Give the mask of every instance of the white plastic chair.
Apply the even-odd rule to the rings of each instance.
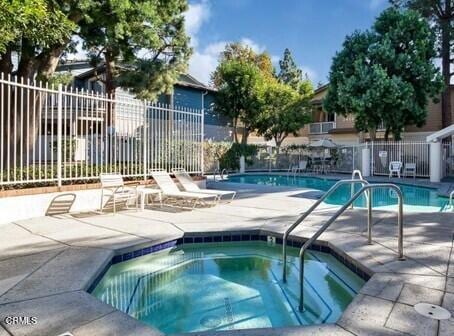
[[[403,171],[403,176],[406,177],[407,177],[408,174],[413,175],[413,178],[416,178],[416,163],[405,163]]]
[[[300,160],[298,164],[298,166],[291,166],[291,171],[294,175],[295,174],[299,172],[304,172],[307,168],[307,161],[305,160]]]
[[[391,161],[389,164],[389,178],[393,177],[394,175],[395,173],[399,179],[401,177],[400,173],[402,168],[402,162],[398,161]]]
[[[140,183],[134,182],[129,184],[129,186],[125,185],[122,175],[117,173],[100,174],[101,190],[101,199],[100,210],[102,214],[104,206],[109,203],[111,199],[113,203],[113,212],[116,213],[116,206],[117,202],[125,202],[126,206],[129,200],[135,200],[136,210],[138,209],[138,196],[137,187]],[[104,198],[106,195],[108,198],[106,204],[103,204]]]

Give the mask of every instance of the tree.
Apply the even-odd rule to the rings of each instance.
[[[442,62],[442,71],[445,87],[442,96],[442,123],[446,127],[453,123],[454,113],[452,112],[450,87],[451,79],[454,74],[451,69],[451,66],[454,62],[454,0],[389,0],[396,7],[413,9],[419,12],[423,16],[429,20],[437,37],[439,56]]]
[[[384,11],[378,18],[370,31],[356,32],[346,38],[343,44],[343,48],[334,58],[330,73],[330,85],[327,96],[324,101],[325,110],[344,115],[352,113],[355,117],[355,127],[360,131],[368,131],[373,139],[378,125],[383,122],[386,129],[385,139],[391,132],[396,140],[400,139],[403,128],[408,125],[423,126],[427,116],[427,106],[429,98],[435,101],[444,86],[438,69],[433,65],[433,60],[436,55],[434,35],[426,21],[415,11],[401,11],[391,8]]]
[[[66,46],[76,28],[75,24],[53,1],[41,0],[20,0],[4,1],[0,1],[0,72],[7,73],[12,73],[13,69],[13,63],[12,59],[14,53],[18,58],[17,70],[14,74],[26,78],[31,78],[37,73],[47,78],[51,77],[45,72],[50,68],[49,61],[50,56],[54,51],[55,46]]]
[[[144,0],[138,1],[124,0],[122,1],[100,1],[99,5],[92,7],[88,15],[80,22],[80,35],[84,41],[84,47],[88,52],[94,65],[104,64],[106,72],[105,78],[99,78],[105,83],[107,93],[113,94],[118,86],[128,87],[141,98],[154,99],[156,95],[164,92],[169,93],[173,89],[173,85],[181,72],[185,71],[190,54],[189,39],[185,32],[183,15],[187,8],[187,0],[170,0],[164,1]]]
[[[275,77],[275,71],[269,54],[265,52],[257,54],[247,45],[243,44],[239,42],[234,42],[226,45],[225,50],[221,54],[219,60],[219,64],[221,64],[230,61],[236,61],[244,63],[253,64],[257,66],[263,75],[266,79],[270,79]],[[222,85],[223,80],[217,68],[211,75],[211,80],[215,87]]]
[[[301,69],[297,67],[297,66],[289,49],[287,47],[284,52],[283,58],[279,62],[280,69],[279,73],[277,77],[281,82],[286,84],[292,87],[293,89],[298,90],[301,83],[303,79],[303,74]]]
[[[239,144],[238,133],[238,125],[241,121],[243,131],[242,132],[241,144],[246,144],[250,132],[256,128],[258,118],[262,110],[263,102],[264,77],[261,71],[256,65],[249,62],[243,62],[236,60],[227,60],[219,64],[216,70],[216,76],[218,76],[218,91],[215,100],[215,106],[218,112],[231,118],[233,122],[233,130],[235,142]]]
[[[309,92],[304,96],[300,94],[297,90],[288,85],[282,83],[275,80],[267,85],[264,91],[264,111],[260,114],[258,124],[258,133],[268,140],[274,139],[278,152],[283,142],[290,134],[297,135],[297,131],[301,129],[304,125],[310,121],[310,96]]]

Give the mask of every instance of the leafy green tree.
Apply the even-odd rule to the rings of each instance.
[[[12,58],[14,53],[18,58],[18,66],[17,70],[14,74],[27,78],[32,78],[37,72],[40,76],[47,67],[48,57],[55,45],[66,45],[75,31],[76,26],[59,7],[55,5],[53,1],[47,0],[14,0],[8,1],[2,0],[0,3],[0,72],[7,73],[12,73],[13,69],[13,65]]]
[[[303,74],[301,69],[297,66],[289,49],[287,47],[284,52],[283,58],[279,62],[280,70],[277,78],[282,82],[292,87],[293,89],[298,90],[301,83],[303,79]]]
[[[244,62],[236,60],[228,60],[219,64],[216,70],[216,76],[218,76],[218,91],[215,100],[215,107],[218,112],[232,119],[234,138],[235,142],[239,144],[238,133],[238,126],[241,121],[242,133],[241,143],[246,145],[249,133],[255,129],[257,124],[258,119],[263,107],[264,76],[260,69],[254,64],[250,62]]]
[[[391,8],[384,11],[378,18],[370,31],[356,32],[346,38],[343,44],[343,48],[334,58],[330,73],[330,85],[327,96],[324,101],[325,110],[343,115],[352,113],[355,117],[355,127],[360,131],[368,131],[373,139],[378,125],[383,122],[386,129],[385,139],[391,132],[396,140],[400,139],[403,128],[408,125],[423,126],[426,120],[428,99],[436,100],[443,87],[441,75],[432,62],[436,55],[434,35],[427,22],[415,11],[401,11]]]
[[[307,123],[310,121],[310,96],[308,92],[304,97],[295,89],[290,86],[277,81],[273,81],[267,85],[264,92],[264,111],[260,114],[257,128],[259,135],[263,135],[266,140],[274,139],[278,152],[284,140],[291,134],[296,136],[298,131]]]
[[[267,52],[260,53],[258,54],[254,52],[250,46],[243,44],[239,42],[234,42],[226,45],[225,50],[221,54],[219,60],[219,64],[221,64],[230,61],[236,61],[244,63],[253,64],[257,66],[261,71],[263,76],[267,79],[271,79],[275,77],[275,71],[270,57]],[[215,87],[222,85],[223,79],[217,68],[211,76],[211,80]]]
[[[397,7],[412,9],[417,11],[424,17],[428,19],[437,37],[438,48],[439,52],[438,55],[441,59],[442,63],[442,71],[445,87],[442,96],[442,119],[444,127],[451,125],[454,121],[454,114],[452,110],[450,85],[452,76],[454,75],[451,66],[454,62],[454,0],[390,0],[391,3]]]
[[[179,73],[185,71],[190,54],[189,39],[185,32],[184,19],[183,15],[187,8],[187,0],[169,0],[165,1],[145,0],[134,1],[130,0],[116,1],[110,1],[106,0],[91,8],[89,15],[80,22],[80,35],[84,41],[84,48],[88,51],[94,65],[105,64],[106,76],[99,79],[105,82],[107,92],[113,94],[116,87],[121,86],[128,87],[141,98],[153,99],[158,94],[171,91]]]

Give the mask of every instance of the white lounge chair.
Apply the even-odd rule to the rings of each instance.
[[[402,168],[402,162],[398,161],[391,161],[389,164],[389,178],[393,177],[395,173],[398,177],[399,179],[401,177],[400,173]]]
[[[198,185],[192,180],[191,176],[187,173],[185,169],[181,168],[177,168],[175,169],[171,169],[177,179],[185,190],[185,191],[199,193],[215,195],[217,196],[217,200],[220,201],[223,196],[227,195],[231,195],[230,201],[232,201],[236,195],[236,191],[229,191],[209,189],[200,189]]]
[[[403,176],[406,177],[409,175],[413,175],[413,178],[416,178],[416,163],[405,163],[403,171]]]
[[[113,212],[116,213],[116,205],[120,202],[124,202],[127,206],[129,200],[135,200],[136,210],[138,209],[138,201],[139,195],[137,189],[139,183],[135,182],[125,185],[122,175],[117,173],[104,173],[100,174],[101,190],[101,201],[100,208],[101,214],[103,210],[105,205],[109,203],[111,199],[113,203]],[[105,195],[108,197],[106,204],[103,204]]]
[[[217,200],[217,195],[184,191],[181,191],[175,183],[167,172],[163,170],[151,170],[150,173],[153,178],[161,190],[162,191],[162,195],[170,199],[188,201],[192,202],[192,209],[199,203],[204,203],[204,201],[212,201],[215,203]]]

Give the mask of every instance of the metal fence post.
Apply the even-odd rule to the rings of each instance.
[[[374,141],[371,141],[370,161],[370,176],[374,176],[375,167],[375,163],[374,161],[375,157],[374,152]]]
[[[144,105],[143,126],[143,174],[143,178],[145,182],[147,179],[147,134],[148,130],[147,109],[147,101],[144,101]]]
[[[200,168],[201,175],[204,175],[204,134],[205,130],[204,119],[205,109],[206,108],[202,107],[201,116],[201,130],[200,128],[201,134],[201,139],[200,137],[201,144],[200,161],[200,165],[199,170]]]
[[[63,99],[62,101],[63,91],[62,84],[58,85],[57,108],[57,177],[58,187],[61,188],[62,184],[62,105]]]

